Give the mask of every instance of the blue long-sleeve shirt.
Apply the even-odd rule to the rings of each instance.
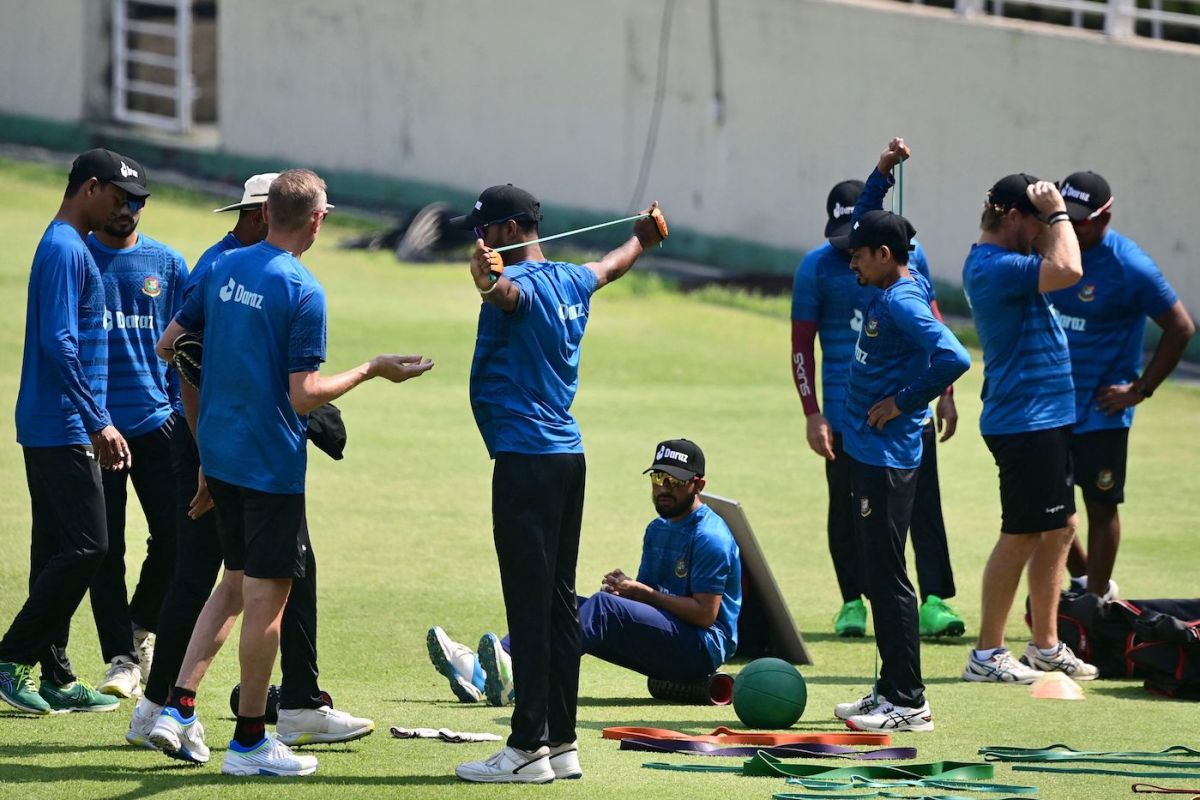
[[[56,220],[49,225],[36,249],[28,287],[25,339],[20,383],[15,416],[18,442],[27,447],[52,447],[90,444],[89,436],[112,423],[105,406],[108,362],[108,343],[104,328],[105,296],[98,268],[77,231],[67,222]]]

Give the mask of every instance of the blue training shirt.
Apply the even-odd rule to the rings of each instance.
[[[218,257],[231,250],[239,249],[246,246],[230,231],[220,240],[208,248],[197,260],[184,288],[184,295],[185,299],[192,289],[200,283]]]
[[[107,406],[114,425],[125,437],[135,437],[158,430],[174,412],[183,415],[177,372],[156,356],[155,348],[159,338],[182,305],[182,292],[189,273],[183,257],[174,249],[140,233],[133,247],[118,250],[106,247],[91,233],[86,242],[101,274],[106,298],[105,327],[108,333],[109,358]]]
[[[945,325],[934,317],[925,290],[913,278],[902,278],[876,296],[868,308],[849,371],[846,406],[846,427],[843,433],[843,447],[848,454],[864,464],[901,469],[913,469],[920,465],[922,453],[922,432],[930,401],[939,395],[970,366],[970,356]],[[868,411],[877,402],[893,394],[901,414],[878,430],[867,423]]]
[[[507,313],[486,302],[480,308],[477,339],[470,375],[470,400],[476,423],[491,457],[500,452],[527,454],[582,453],[582,440],[577,423],[569,412],[577,389],[580,349],[597,280],[591,269],[570,263],[527,261],[505,267],[504,275],[520,288],[518,307]]]
[[[1099,244],[1082,252],[1083,278],[1074,286],[1048,294],[1069,346],[1075,394],[1075,432],[1082,433],[1098,430],[1131,427],[1134,415],[1133,406],[1111,415],[1102,413],[1096,406],[1097,393],[1105,386],[1134,382],[1141,372],[1146,317],[1157,317],[1169,310],[1179,299],[1153,260],[1130,239],[1109,228]]]
[[[737,627],[742,595],[740,551],[732,533],[722,518],[704,504],[678,523],[658,516],[647,526],[637,580],[663,593],[683,597],[699,593],[723,595],[715,624],[704,631],[703,642],[715,668],[733,656],[737,647]]]
[[[1048,429],[1075,423],[1074,394],[1067,340],[1044,295],[1037,290],[1042,259],[1039,255],[1024,255],[993,244],[973,244],[963,267],[963,285],[982,344],[984,360],[983,408],[979,425],[983,435],[1011,434]]]
[[[15,413],[17,441],[25,447],[52,447],[90,444],[90,435],[112,423],[105,406],[108,375],[108,341],[104,329],[105,293],[96,263],[76,230],[67,222],[55,220],[49,224],[36,250],[29,279],[22,370]]]
[[[215,262],[187,298],[177,318],[181,326],[190,331],[203,331],[204,342],[197,437],[202,466],[206,473],[229,483],[269,493],[299,494],[304,492],[306,465],[305,432],[307,417],[296,413],[290,402],[289,374],[316,371],[326,356],[326,296],[319,282],[294,256],[265,241],[224,255]]]

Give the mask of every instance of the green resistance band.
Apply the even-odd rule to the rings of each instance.
[[[888,789],[904,787],[932,788],[985,793],[1035,794],[1039,791],[1037,787],[1032,786],[1012,785],[955,780],[947,780],[930,778],[913,780],[876,780],[855,777],[847,780],[788,778],[787,783],[805,788],[825,791],[855,789]]]
[[[549,241],[614,225],[642,219],[651,216],[647,214],[638,214],[627,217],[569,231],[539,238],[531,241],[526,241],[500,247],[494,248],[494,252],[502,252],[518,248]]]
[[[1017,764],[1012,767],[1013,771],[1026,772],[1061,773],[1103,775],[1144,778],[1182,778],[1195,779],[1200,777],[1200,764],[1188,767],[1189,771],[1121,770],[1086,767],[1058,767],[1024,764]]]
[[[912,795],[883,790],[863,793],[847,794],[805,793],[794,793],[786,792],[773,794],[774,800],[852,800],[856,798],[870,798],[874,797],[887,798],[905,798],[909,800],[972,800],[972,798],[962,795],[935,794]],[[1022,800],[1022,798],[1004,798],[1004,800]]]
[[[1041,748],[1028,748],[997,746],[984,746],[977,751],[987,761],[1020,762],[1080,762],[1172,767],[1179,767],[1187,769],[1200,767],[1200,762],[1189,762],[1181,759],[1200,759],[1200,751],[1183,745],[1174,745],[1154,752],[1132,751],[1099,752],[1095,751],[1080,751],[1060,743]]]

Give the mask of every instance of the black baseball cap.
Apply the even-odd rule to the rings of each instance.
[[[874,210],[865,213],[854,222],[847,237],[847,248],[867,247],[876,248],[886,245],[894,255],[914,249],[912,241],[916,234],[915,229],[909,221],[902,216],[883,210]]]
[[[528,219],[536,222],[542,219],[539,201],[528,192],[510,184],[491,186],[482,192],[470,213],[450,219],[449,223],[452,227],[466,229],[513,219]]]
[[[844,237],[848,234],[855,205],[864,187],[864,183],[859,180],[846,180],[834,185],[828,196],[826,206],[828,220],[824,230],[825,237],[838,247],[844,247]],[[837,237],[841,242],[832,242]]]
[[[1071,174],[1058,185],[1065,202],[1067,213],[1072,221],[1086,221],[1108,210],[1112,206],[1113,198],[1108,182],[1100,175],[1090,171],[1079,171]]]
[[[695,477],[702,477],[705,473],[705,462],[703,453],[698,445],[688,439],[675,439],[661,442],[657,444],[653,464],[642,473],[662,472],[681,480],[689,480]]]
[[[131,158],[105,149],[97,148],[81,154],[74,160],[68,179],[68,183],[81,183],[92,178],[111,183],[124,190],[130,195],[137,198],[145,198],[151,194],[147,189],[147,173],[144,167]]]
[[[1024,173],[1015,173],[1004,177],[995,183],[988,193],[987,199],[990,204],[1002,207],[1005,211],[1015,208],[1025,214],[1038,215],[1038,210],[1028,196],[1027,187],[1039,181],[1037,177]]]

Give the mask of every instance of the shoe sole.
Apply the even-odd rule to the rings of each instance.
[[[297,747],[316,744],[331,744],[351,742],[364,738],[372,734],[376,728],[372,727],[361,728],[349,733],[336,734],[330,733],[311,733],[283,734],[276,731],[276,738],[283,743],[291,747]]]
[[[501,707],[506,705],[506,700],[504,686],[499,674],[499,660],[496,651],[497,640],[491,635],[486,635],[479,641],[478,652],[478,657],[485,674],[485,685],[484,694],[489,704],[495,707]]]
[[[930,631],[921,631],[920,636],[924,638],[957,637],[962,637],[965,633],[965,624],[961,621],[948,623],[942,630]]]
[[[1033,669],[1039,670],[1043,674],[1047,674],[1051,672],[1059,672],[1065,675],[1075,681],[1088,681],[1097,679],[1098,675],[1084,676],[1078,676],[1067,671],[1055,668],[1046,669],[1040,666],[1035,666],[1031,664],[1027,655],[1023,655],[1019,658],[1021,663]]]
[[[126,744],[139,748],[157,751],[159,748],[150,741],[148,737],[126,734],[125,738]]]
[[[427,634],[427,649],[431,662],[437,671],[447,679],[452,691],[460,702],[467,703],[476,703],[482,699],[482,694],[475,686],[458,675],[456,671],[445,655],[436,634],[435,629],[430,629]]]
[[[190,764],[201,765],[208,763],[210,757],[202,757],[182,746],[181,740],[172,733],[170,737],[161,733],[156,736],[153,730],[147,737],[149,744],[170,758]]]
[[[56,709],[52,709],[51,713],[59,714],[64,713],[106,713],[116,711],[120,706],[119,702],[114,704],[99,706],[85,706]]]
[[[835,631],[836,635],[843,638],[863,638],[866,634],[865,628],[848,628],[841,631]]]
[[[0,694],[0,700],[19,711],[40,716],[48,716],[56,712],[54,709],[48,707],[44,708],[29,706],[19,702],[4,694]]]
[[[316,765],[298,770],[285,771],[281,770],[271,770],[260,767],[230,767],[223,765],[221,770],[222,774],[241,777],[284,777],[307,776],[315,773],[317,769]]]
[[[962,680],[970,682],[989,683],[994,683],[1008,685],[1028,685],[1034,683],[1042,674],[1026,679],[1014,680],[1004,680],[986,675],[980,675],[967,670],[962,675]]]
[[[552,773],[548,776],[528,777],[510,773],[505,773],[493,775],[481,775],[463,774],[456,769],[455,774],[460,780],[476,783],[509,783],[532,784],[544,784],[553,782],[557,777]]]
[[[864,732],[891,733],[916,732],[927,732],[935,730],[932,721],[918,725],[910,725],[902,727],[879,727],[859,726],[851,720],[847,718],[846,723],[847,728],[855,731]]]
[[[117,697],[123,699],[128,699],[139,694],[138,688],[128,691],[117,685],[105,683],[97,687],[98,692],[105,695]]]

